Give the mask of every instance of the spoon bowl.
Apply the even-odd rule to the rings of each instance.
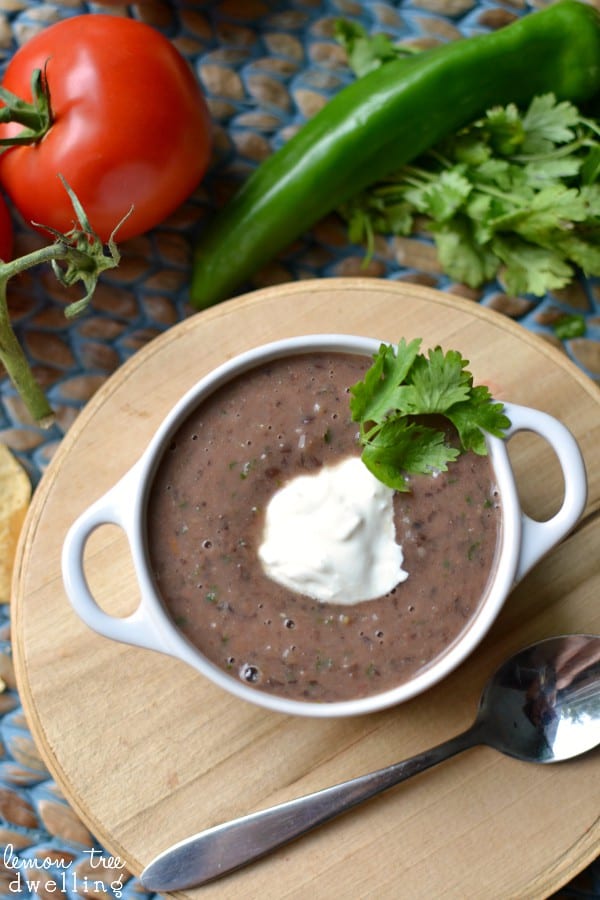
[[[572,635],[547,639],[518,653],[499,668],[485,687],[474,729],[479,733],[480,741],[510,756],[529,762],[546,763],[565,760],[589,751],[600,744],[600,637],[588,635]]]
[[[158,892],[173,891],[204,884],[243,866],[407,779],[467,749],[484,744],[514,758],[533,763],[552,763],[578,756],[600,745],[600,636],[578,634],[550,638],[525,648],[508,660],[492,675],[483,691],[476,719],[466,731],[409,759],[276,806],[216,826],[184,840],[161,853],[142,872],[141,883],[148,890]]]

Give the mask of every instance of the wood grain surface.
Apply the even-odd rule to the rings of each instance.
[[[293,283],[249,294],[192,317],[167,331],[121,367],[85,408],[67,434],[36,491],[21,539],[14,583],[13,642],[20,695],[33,735],[54,777],[76,811],[104,846],[137,873],[166,846],[206,827],[402,759],[447,738],[471,724],[484,681],[507,655],[533,641],[562,632],[600,632],[600,391],[562,353],[522,327],[479,305],[415,285],[365,279],[333,279]],[[282,716],[229,697],[183,664],[158,654],[110,642],[87,629],[73,613],[64,593],[60,571],[61,546],[69,523],[134,463],[169,408],[200,376],[234,354],[268,340],[316,331],[364,334],[388,341],[422,336],[425,344],[458,349],[469,359],[476,381],[490,384],[496,397],[540,408],[562,419],[578,438],[589,473],[589,500],[582,522],[512,593],[485,643],[453,675],[421,697],[387,712],[349,720],[326,721]],[[410,781],[255,864],[206,887],[177,894],[182,897],[341,898],[474,898],[542,898],[566,883],[600,852],[600,765],[597,751],[570,763],[538,767],[506,758],[488,748],[476,748]],[[105,526],[92,534],[85,564],[92,587],[102,607],[119,616],[136,608],[136,588],[125,539],[115,526]],[[554,455],[540,438],[520,434],[509,445],[524,509],[539,519],[549,516],[561,501],[562,481]]]

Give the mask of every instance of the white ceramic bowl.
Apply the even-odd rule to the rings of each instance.
[[[522,512],[505,441],[488,436],[489,452],[501,498],[502,522],[495,574],[485,600],[466,631],[448,652],[411,680],[385,692],[368,697],[330,703],[305,702],[272,695],[244,683],[213,664],[184,637],[166,613],[150,573],[145,546],[145,506],[155,470],[173,432],[205,397],[236,375],[274,359],[301,352],[334,351],[372,356],[382,343],[376,339],[336,334],[302,336],[267,344],[233,358],[203,378],[177,402],[155,434],[141,458],[117,484],[91,506],[72,525],[64,543],[62,563],[66,592],[76,612],[91,629],[108,638],[171,655],[194,667],[200,673],[238,697],[282,713],[321,717],[348,716],[372,712],[398,704],[424,691],[454,670],[476,647],[492,625],[513,586],[573,527],[585,507],[587,488],[584,463],[576,441],[566,427],[547,413],[508,403],[504,405],[512,424],[506,440],[521,430],[541,435],[552,447],[560,463],[565,484],[562,506],[551,519],[539,523]],[[105,523],[115,523],[127,533],[141,596],[138,608],[127,618],[111,617],[96,604],[84,575],[84,549],[91,532]]]

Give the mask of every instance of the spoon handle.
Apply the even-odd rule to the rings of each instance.
[[[145,889],[157,892],[173,891],[204,884],[261,857],[401,782],[479,743],[479,732],[475,725],[463,733],[406,760],[281,804],[230,821],[201,832],[169,848],[154,859],[141,874],[141,882]]]

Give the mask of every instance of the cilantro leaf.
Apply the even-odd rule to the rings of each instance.
[[[540,296],[551,290],[556,290],[566,286],[573,277],[573,269],[559,251],[534,245],[513,235],[507,235],[506,237],[496,236],[493,241],[494,253],[506,264],[503,276],[508,292],[514,295],[529,293]]]
[[[562,340],[568,340],[583,336],[586,332],[586,322],[584,316],[580,314],[563,314],[553,325],[553,330],[557,337]]]
[[[557,103],[553,94],[547,94],[533,98],[522,119],[525,136],[522,148],[522,153],[536,154],[549,152],[557,144],[566,143],[574,139],[575,135],[574,129],[580,118],[580,113],[574,105],[567,101]]]
[[[346,20],[336,20],[334,27],[334,37],[346,51],[350,67],[359,78],[386,62],[402,57],[413,56],[419,50],[408,45],[395,45],[385,33],[378,33],[372,36],[360,25]]]
[[[371,368],[367,371],[364,381],[358,383],[350,388],[351,397],[350,406],[353,419],[363,423],[382,423],[396,407],[397,394],[418,354],[421,343],[421,339],[415,339],[408,344],[402,339],[399,343],[396,352],[391,345],[382,344]]]
[[[510,156],[522,147],[525,136],[525,124],[515,104],[510,104],[505,107],[495,107],[487,111],[483,126],[491,148],[498,154],[502,156]]]
[[[588,214],[588,205],[583,195],[575,189],[566,188],[562,185],[555,184],[542,187],[540,191],[531,198],[530,204],[498,219],[495,224],[499,231],[513,230],[530,241],[535,241],[539,235],[543,236],[555,230],[571,231],[571,223],[584,221]]]
[[[493,402],[488,387],[474,386],[472,374],[467,370],[468,363],[459,352],[452,350],[445,352],[439,347],[431,348],[426,355],[419,352],[422,340],[416,339],[408,343],[402,338],[395,349],[392,345],[381,345],[363,379],[350,388],[350,407],[353,420],[359,422],[363,462],[379,480],[398,491],[410,491],[408,475],[446,471],[448,463],[454,461],[460,453],[470,450],[485,456],[487,449],[484,431],[501,438],[510,424],[501,403]],[[445,417],[455,430],[459,441],[458,448],[449,441],[447,428],[432,426],[439,416]]]
[[[411,388],[402,394],[398,408],[407,414],[443,414],[454,404],[467,400],[472,386],[472,378],[465,368],[468,363],[457,351],[448,351],[446,354],[438,347],[428,352],[428,359],[422,355],[416,357],[410,373]]]
[[[463,205],[469,196],[472,189],[472,183],[463,175],[464,169],[458,165],[450,169],[442,171],[437,179],[429,181],[420,187],[416,187],[406,192],[406,198],[413,203],[419,211],[428,215],[435,221],[444,222],[451,218]]]
[[[472,173],[472,177],[476,179],[479,187],[484,189],[486,185],[495,186],[502,191],[511,192],[515,186],[515,180],[519,177],[514,167],[508,160],[490,157],[479,165],[474,173]],[[504,197],[496,197],[496,199],[505,202],[510,198]],[[484,193],[483,196],[490,199],[493,194]]]
[[[436,471],[447,471],[447,464],[457,458],[460,451],[448,445],[443,432],[414,422],[409,422],[404,418],[395,418],[385,423],[372,440],[365,445],[362,455],[363,461],[369,470],[382,482],[398,491],[405,492],[411,490],[405,474],[431,474]]]
[[[569,183],[573,179],[579,177],[585,162],[584,158],[579,156],[558,156],[556,157],[529,161],[523,168],[524,179],[534,188],[541,188],[545,182],[550,184],[564,180]]]
[[[568,258],[581,268],[583,272],[589,275],[600,274],[600,223],[596,231],[588,234],[575,232],[569,235],[561,241],[563,251]]]
[[[487,455],[484,431],[499,437],[503,437],[505,431],[510,425],[510,421],[504,412],[503,404],[492,401],[491,395],[487,386],[475,386],[472,390],[468,401],[456,405],[445,414],[457,429],[463,449],[473,451],[479,455]]]
[[[499,262],[498,258],[489,247],[477,240],[476,235],[469,227],[469,222],[460,219],[433,229],[433,236],[437,249],[440,262],[445,271],[455,280],[475,288],[496,274]]]
[[[441,143],[440,151],[443,158],[452,159],[458,163],[468,166],[480,166],[486,163],[492,156],[492,150],[487,140],[474,128],[460,133]]]

